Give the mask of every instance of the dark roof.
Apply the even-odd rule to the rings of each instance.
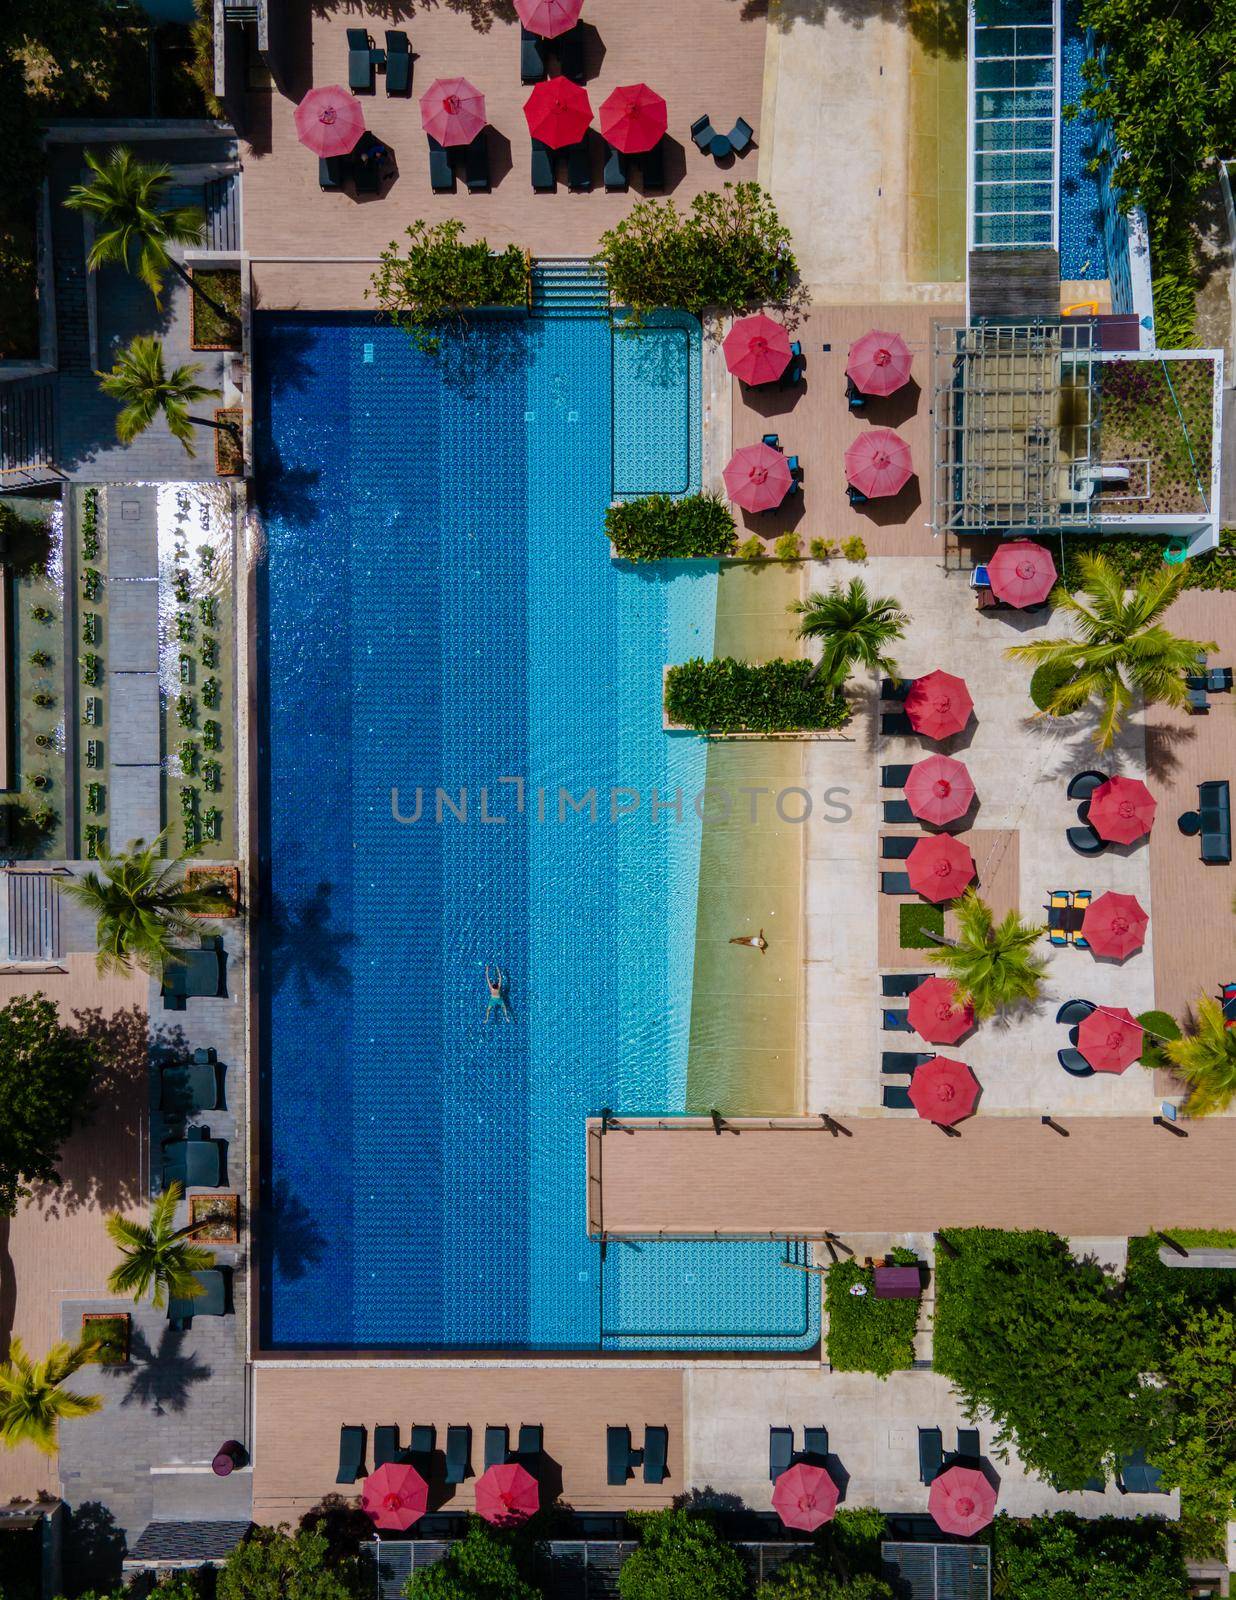
[[[187,1564],[223,1559],[248,1533],[252,1525],[249,1521],[159,1521],[148,1524],[130,1550],[127,1559],[134,1561],[182,1561]]]

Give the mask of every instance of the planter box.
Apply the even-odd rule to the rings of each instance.
[[[192,1235],[192,1242],[202,1244],[233,1244],[239,1241],[239,1195],[234,1193],[192,1195],[189,1199],[189,1224],[207,1223]]]
[[[190,340],[191,349],[195,351],[224,351],[235,352],[241,349],[241,331],[238,324],[234,337],[227,342],[206,342],[198,337],[199,314],[205,309],[207,316],[216,316],[209,307],[203,308],[198,294],[191,292],[190,299],[191,325]],[[189,268],[190,276],[196,278],[200,270],[205,277],[217,279],[225,269],[213,268],[205,269]],[[234,275],[239,286],[240,273],[235,270]],[[212,296],[217,299],[221,298],[217,293]],[[207,292],[212,292],[208,286]]]
[[[240,431],[243,427],[243,413],[240,407],[221,407],[214,410],[215,421],[230,423],[237,429],[236,433],[215,429],[215,466],[217,475],[222,477],[239,476],[243,473],[244,462]]]
[[[217,911],[189,913],[192,916],[205,920],[217,920],[237,917],[239,913],[239,872],[236,866],[191,866],[186,871],[186,886],[200,888],[220,885],[225,892],[220,898],[220,907]]]
[[[126,1312],[109,1312],[105,1313],[84,1313],[81,1320],[81,1337],[84,1342],[96,1339],[106,1342],[96,1359],[99,1365],[124,1365],[129,1359],[131,1316]]]

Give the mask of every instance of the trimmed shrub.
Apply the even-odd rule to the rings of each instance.
[[[1046,662],[1036,668],[1030,680],[1029,693],[1033,704],[1039,711],[1045,711],[1052,697],[1073,675],[1072,668],[1069,664],[1061,662]]]
[[[821,682],[808,682],[813,665],[807,661],[775,660],[758,665],[729,658],[710,660],[699,658],[669,668],[665,688],[665,709],[671,722],[706,733],[826,730],[841,728],[850,720],[851,710],[845,699]]]
[[[752,535],[740,545],[734,553],[738,559],[748,562],[754,562],[764,558],[764,546],[758,536]]]
[[[702,493],[676,499],[661,493],[612,504],[606,512],[605,531],[620,558],[633,561],[653,561],[690,558],[719,558],[732,555],[736,536],[735,524],[727,502],[715,494]]]
[[[837,554],[837,544],[833,539],[816,537],[810,540],[809,549],[812,560],[827,561]]]
[[[873,1372],[885,1379],[892,1371],[911,1369],[914,1359],[914,1339],[919,1317],[920,1299],[876,1299],[874,1292],[874,1270],[849,1259],[831,1266],[826,1275],[825,1298],[828,1317],[827,1354],[830,1365],[836,1370]],[[852,1292],[861,1286],[866,1292],[860,1295]]]
[[[841,552],[845,560],[855,563],[859,563],[867,560],[868,552],[864,539],[859,535],[855,535],[846,539],[841,546]]]
[[[793,532],[786,532],[779,537],[775,544],[775,554],[777,559],[782,562],[789,563],[799,561],[802,557],[800,536]]]

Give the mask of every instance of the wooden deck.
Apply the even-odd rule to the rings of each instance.
[[[340,1492],[335,1482],[341,1424],[361,1424],[368,1429],[367,1466],[372,1467],[373,1427],[398,1424],[405,1446],[412,1424],[434,1424],[437,1434],[438,1466],[431,1478],[431,1510],[471,1510],[476,1478],[482,1470],[485,1426],[508,1424],[513,1445],[520,1424],[542,1424],[547,1462],[543,1491],[577,1509],[610,1510],[663,1507],[683,1491],[683,1371],[661,1368],[461,1366],[448,1367],[281,1365],[258,1363],[254,1370],[254,1520],[267,1523],[295,1520],[328,1494]],[[646,1485],[638,1473],[621,1489],[606,1484],[606,1427],[629,1425],[635,1447],[642,1445],[645,1425],[668,1427],[669,1475],[662,1485]],[[473,1475],[451,1493],[441,1479],[447,1425],[471,1424]]]
[[[1019,836],[1017,830],[971,829],[956,832],[956,837],[969,847],[977,867],[976,884],[998,923],[1010,910],[1019,910]],[[927,904],[920,896],[899,897],[880,893],[877,880],[879,960],[880,968],[911,968],[916,970],[931,964],[931,950],[903,948],[900,943],[900,907],[906,904]],[[928,829],[881,829],[881,839],[892,833],[928,838]],[[944,929],[946,938],[956,936],[955,915],[945,907]],[[905,871],[905,862],[881,858],[879,865],[881,871]],[[880,791],[891,796],[894,791]]]
[[[589,1224],[611,1235],[821,1236],[825,1232],[929,1232],[942,1227],[1046,1228],[1071,1236],[1128,1235],[1168,1226],[1236,1227],[1236,1119],[1192,1122],[1178,1135],[1146,1118],[1079,1117],[1063,1121],[1064,1136],[1034,1117],[977,1117],[961,1125],[958,1138],[918,1119],[853,1118],[833,1133],[819,1120],[780,1125],[735,1123],[719,1135],[707,1121],[654,1125],[629,1122],[601,1137],[596,1124],[589,1128]]]

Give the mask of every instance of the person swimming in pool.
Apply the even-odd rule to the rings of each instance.
[[[487,1025],[496,1014],[508,1022],[514,1022],[505,993],[506,978],[501,969],[495,965],[491,977],[490,966],[487,962],[484,970],[484,974],[489,993],[484,1021]]]
[[[732,944],[747,946],[759,950],[761,954],[766,952],[768,945],[761,928],[757,936],[739,936],[733,937],[728,941]]]

